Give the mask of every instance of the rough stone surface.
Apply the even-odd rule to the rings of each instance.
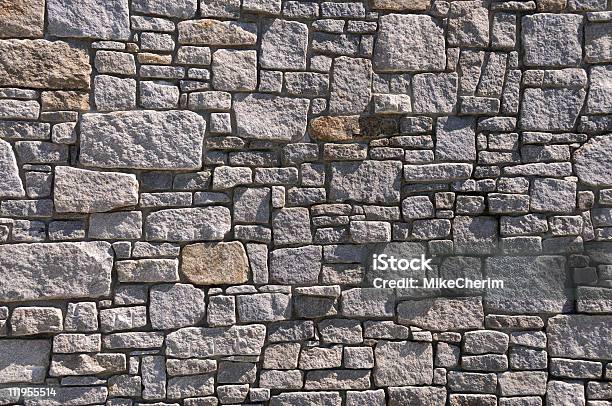
[[[18,1],[9,1],[3,2],[0,6],[0,26],[4,27],[0,34],[0,38],[43,38],[44,28],[45,0],[38,0],[27,2]]]
[[[570,131],[575,125],[585,97],[585,91],[581,89],[537,89],[526,89],[523,100],[520,120],[521,126],[524,130],[543,131]]]
[[[329,106],[330,114],[355,114],[363,112],[367,107],[370,101],[371,95],[372,65],[370,59],[356,58],[340,57],[335,59],[333,69],[334,69]]]
[[[248,279],[249,266],[244,247],[240,242],[234,241],[232,242],[225,242],[202,244],[195,244],[186,246],[182,252],[182,259],[183,259],[181,271],[190,282],[200,285],[233,284],[245,283]]]
[[[85,50],[73,47],[62,41],[32,40],[0,40],[0,86],[20,86],[41,89],[89,89],[91,68],[88,56]]]
[[[266,140],[289,141],[293,139],[298,140],[305,134],[309,101],[305,99],[293,99],[262,94],[251,94],[249,95],[239,95],[234,102],[234,109],[236,113],[237,133],[243,137]]]
[[[213,55],[213,62],[212,66],[213,72],[213,85],[215,89],[227,91],[254,91],[257,85],[257,53],[253,51],[227,50],[218,50]]]
[[[195,15],[197,8],[197,0],[181,0],[177,1],[161,0],[137,0],[132,3],[132,10],[140,13],[179,18],[189,18]]]
[[[0,0],[0,403],[33,406],[127,405],[210,406],[231,404],[353,406],[544,406],[562,405],[607,406],[612,397],[612,319],[612,11],[608,0],[44,0]],[[20,399],[16,388],[33,392]]]
[[[0,198],[16,198],[25,196],[25,191],[23,187],[22,181],[19,175],[16,159],[10,144],[0,139],[0,176],[4,180],[0,186]]]
[[[51,342],[47,340],[0,339],[0,347],[3,355],[0,359],[0,381],[2,384],[21,383],[43,383],[45,379],[46,374],[49,364],[49,358],[51,350]]]
[[[61,37],[94,38],[108,40],[127,40],[130,35],[129,5],[127,0],[120,0],[112,2],[100,2],[88,0],[47,0],[48,30],[51,35]]]
[[[484,310],[480,298],[461,298],[451,299],[439,298],[437,299],[427,299],[416,301],[409,301],[403,302],[398,305],[398,321],[402,323],[415,325],[421,328],[437,331],[449,331],[476,329],[482,327],[484,319]]]
[[[227,208],[219,206],[213,206],[201,208],[173,209],[162,210],[152,213],[146,218],[145,229],[145,233],[150,240],[157,241],[182,241],[205,240],[222,240],[230,228],[230,214]]]
[[[523,30],[522,34],[525,64],[529,66],[559,67],[568,66],[578,66],[582,57],[582,30],[583,16],[568,14],[553,14],[543,13],[522,17]]]
[[[421,15],[408,15],[390,14],[381,18],[380,35],[375,45],[374,62],[375,67],[382,71],[440,71],[444,69],[446,64],[446,56],[443,30],[432,17]]]
[[[123,207],[136,205],[138,201],[138,183],[134,175],[109,172],[99,172],[68,167],[56,167],[54,185],[54,207],[59,212],[70,212],[87,213],[104,212]]]
[[[260,64],[262,68],[269,69],[280,69],[298,70],[306,68],[306,58],[308,43],[308,27],[304,24],[299,22],[276,19],[264,28],[262,33],[261,56]]]
[[[166,354],[173,357],[182,358],[237,355],[248,356],[259,355],[263,346],[265,337],[266,330],[265,326],[258,324],[243,326],[234,326],[227,328],[205,328],[191,327],[180,329],[167,335],[167,343]]]
[[[188,284],[171,284],[169,285],[158,285],[152,288],[150,292],[150,306],[149,310],[150,314],[151,324],[154,329],[170,329],[193,325],[204,319],[206,305],[204,292]]]
[[[402,341],[398,342],[383,341],[379,341],[375,349],[376,366],[374,370],[374,378],[376,385],[382,387],[394,385],[414,385],[431,384],[433,378],[432,355],[432,349],[430,344],[424,343]],[[402,362],[397,361],[401,358]]]
[[[178,40],[180,44],[199,45],[225,46],[252,45],[257,41],[257,27],[253,24],[229,21],[221,21],[210,19],[183,21],[178,24],[179,35]]]
[[[611,342],[607,339],[610,333],[610,316],[569,315],[565,316],[561,316],[556,316],[550,320],[547,329],[549,340],[549,350],[551,355],[555,357],[570,358],[574,359],[579,358],[598,360],[610,360],[612,356]]]
[[[488,277],[505,280],[504,289],[497,289],[488,291],[485,300],[487,308],[499,312],[503,311],[514,313],[557,313],[571,308],[572,295],[565,287],[571,284],[565,268],[566,264],[565,258],[559,256],[519,257],[501,257],[487,258],[485,265],[485,272]]]
[[[390,202],[399,202],[399,192],[396,186],[400,183],[401,165],[399,162],[386,162],[366,161],[359,163],[336,163],[332,165],[330,187],[330,200],[337,202],[354,201],[372,204]]]
[[[110,244],[103,242],[85,242],[69,243],[61,243],[0,245],[0,281],[0,299],[5,302],[35,300],[89,297],[93,298],[108,295],[110,291],[113,257]],[[73,258],[68,263],[65,258]]]
[[[206,123],[200,116],[192,112],[176,111],[161,112],[147,111],[101,114],[85,114],[81,125],[80,160],[88,166],[108,168],[157,169],[165,170],[180,169],[195,169],[201,166],[202,144]],[[147,145],[146,149],[138,146]]]

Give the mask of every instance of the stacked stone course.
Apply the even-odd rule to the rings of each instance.
[[[0,403],[34,406],[127,405],[207,406],[233,404],[360,406],[513,406],[612,406],[612,3],[608,0],[302,0],[0,0]],[[372,269],[372,254],[432,258],[432,271],[411,273],[416,277],[504,279],[503,291],[373,289],[374,277],[397,278],[406,275]],[[20,397],[12,388],[53,387],[54,394]]]

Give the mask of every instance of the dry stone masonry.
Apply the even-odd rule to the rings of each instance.
[[[205,406],[239,404],[291,406],[612,406],[612,1],[597,0],[0,0],[0,404],[33,406],[130,405]],[[437,287],[430,289],[375,288],[376,280],[404,278],[503,279],[504,289]],[[375,267],[373,255],[430,261],[430,266],[401,271]]]

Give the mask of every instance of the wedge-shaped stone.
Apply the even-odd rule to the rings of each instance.
[[[50,34],[59,37],[66,37],[89,38],[112,40],[128,40],[130,35],[129,5],[128,0],[101,1],[95,0],[47,0],[48,30]]]
[[[145,230],[146,235],[149,240],[160,241],[182,241],[205,240],[222,240],[231,227],[231,218],[229,208],[218,206],[209,206],[211,207],[195,208],[173,209],[161,210],[150,214],[146,219]]]
[[[246,138],[250,138],[283,141],[300,140],[305,134],[307,123],[307,116],[310,103],[308,99],[296,99],[263,94],[237,94],[234,98],[234,109],[236,116],[237,131],[239,136]]]
[[[427,299],[415,301],[406,301],[399,304],[397,310],[399,324],[413,325],[425,329],[435,331],[457,331],[483,328],[484,316],[482,301],[480,297],[468,298],[447,298]]]
[[[91,69],[87,52],[83,49],[75,48],[62,41],[52,42],[40,39],[41,40],[0,40],[0,86],[8,86],[44,89],[89,89]]]
[[[402,166],[399,161],[365,161],[361,162],[338,162],[332,164],[330,190],[330,200],[336,202],[354,201],[358,202],[376,204],[398,204],[400,197],[400,181]]]
[[[111,353],[98,353],[96,354],[62,354],[53,356],[49,373],[50,376],[71,376],[101,374],[115,374],[120,373],[126,370],[126,358],[125,354]]]
[[[200,169],[202,162],[202,144],[206,123],[204,119],[196,113],[188,111],[148,111],[119,112],[104,114],[84,114],[81,124],[80,162],[86,166],[106,168],[151,169],[169,170],[188,169]]]
[[[431,384],[433,379],[433,353],[431,344],[429,343],[402,341],[397,342],[383,341],[379,341],[375,348],[376,367],[374,370],[374,380],[377,386],[383,387],[390,386],[395,386]]]
[[[200,285],[214,285],[237,284],[245,283],[248,279],[248,274],[249,268],[247,255],[243,245],[237,241],[230,242],[208,243],[203,243],[188,245],[182,250],[182,263],[181,272],[190,282]]]
[[[43,383],[45,379],[49,363],[49,357],[51,350],[51,342],[48,340],[33,340],[5,339],[0,341],[0,380],[0,384],[13,383]]]
[[[9,302],[35,300],[82,298],[95,298],[110,295],[111,273],[113,266],[113,254],[110,243],[102,242],[81,242],[69,243],[46,243],[0,245],[0,302]]]
[[[6,141],[0,140],[0,178],[2,181],[0,184],[0,198],[5,198],[24,197],[25,193],[14,154],[10,144]]]
[[[45,0],[31,0],[27,1],[19,0],[8,0],[0,2],[0,26],[3,30],[0,30],[0,38],[33,37],[42,37],[44,28]]]
[[[594,187],[608,187],[612,186],[612,161],[609,156],[612,156],[612,136],[608,135],[596,136],[592,138],[574,153],[575,165],[575,169],[580,181]]]
[[[64,166],[55,168],[54,195],[54,204],[57,212],[68,212],[89,213],[104,212],[123,207],[136,205],[138,201],[138,182],[135,175],[131,174],[92,171]]]
[[[612,340],[609,339],[612,335],[612,316],[608,315],[602,316],[576,315],[560,315],[549,319],[547,329],[549,354],[553,357],[558,357],[576,359],[612,360]]]
[[[180,44],[199,45],[228,46],[255,45],[257,38],[257,27],[255,24],[230,21],[221,21],[210,19],[181,21],[178,25],[179,34],[178,39]]]
[[[266,326],[258,324],[254,324],[243,326],[234,326],[226,328],[209,328],[189,327],[180,329],[167,335],[166,342],[166,355],[178,358],[184,358],[239,355],[250,356],[260,355],[265,340],[266,332]]]
[[[380,18],[380,29],[374,52],[374,64],[377,70],[382,71],[443,71],[446,66],[446,54],[444,34],[443,28],[436,24],[432,17],[424,15],[409,15],[389,14]]]
[[[406,181],[411,182],[447,182],[447,183],[459,180],[469,179],[473,168],[471,164],[453,163],[443,163],[439,164],[415,165],[404,165],[404,176]]]

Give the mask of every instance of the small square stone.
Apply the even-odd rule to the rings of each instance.
[[[234,50],[222,49],[216,51],[213,55],[212,70],[213,68],[213,85],[216,90],[235,91],[251,91],[256,89],[257,85],[257,52],[249,50]]]
[[[228,134],[232,133],[231,114],[229,113],[211,113],[210,120],[210,133]]]
[[[94,96],[96,109],[100,111],[111,111],[132,109],[136,107],[136,81],[133,79],[123,79],[106,75],[100,75],[95,77],[94,86]]]
[[[370,347],[344,347],[344,367],[351,369],[369,369],[374,367],[374,358],[373,349]]]

